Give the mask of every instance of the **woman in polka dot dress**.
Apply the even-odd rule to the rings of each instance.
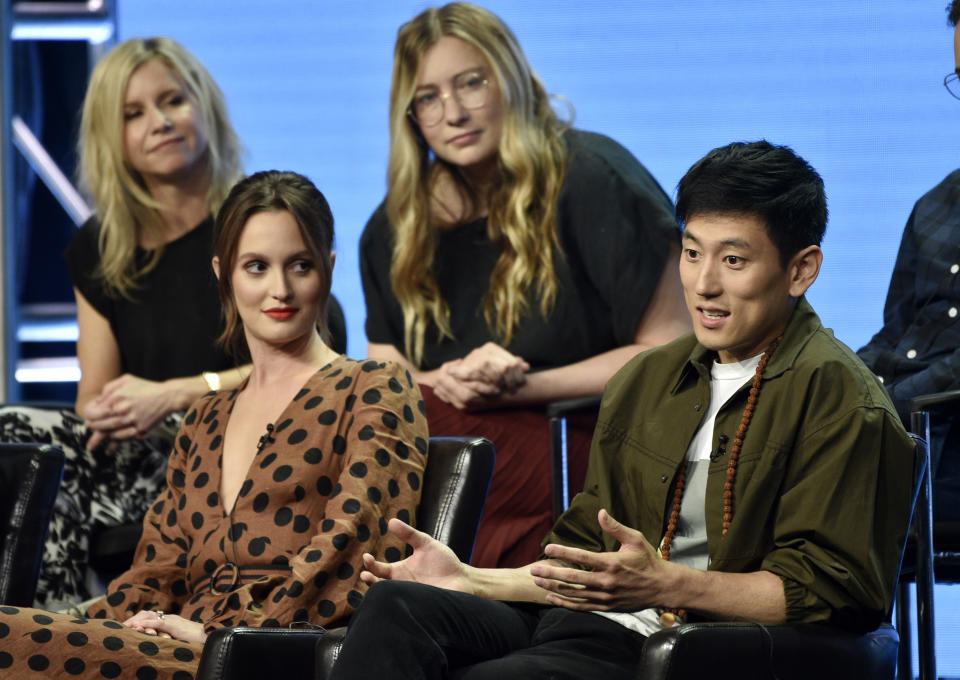
[[[215,223],[214,263],[226,324],[221,341],[234,352],[247,351],[254,365],[250,378],[237,389],[210,393],[189,408],[169,460],[166,489],[148,512],[133,568],[110,584],[107,595],[88,609],[87,618],[0,606],[0,677],[168,678],[178,680],[193,678],[207,632],[222,626],[284,626],[298,620],[326,626],[352,612],[366,590],[359,577],[363,551],[393,562],[402,556],[403,545],[385,532],[391,516],[410,522],[418,501],[427,445],[427,431],[418,389],[408,373],[395,364],[375,361],[357,362],[337,354],[324,343],[322,323],[332,273],[332,217],[324,197],[308,180],[296,174],[271,171],[242,180],[230,193]]]

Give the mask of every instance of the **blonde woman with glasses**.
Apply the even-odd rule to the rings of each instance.
[[[638,351],[669,341],[689,330],[675,263],[679,253],[679,233],[669,198],[645,168],[624,148],[605,136],[571,129],[556,117],[547,94],[508,27],[488,10],[465,3],[453,3],[421,13],[400,29],[396,43],[390,102],[390,149],[387,197],[368,222],[361,240],[361,265],[366,301],[369,356],[406,363],[422,387],[432,435],[474,433],[490,437],[497,447],[497,466],[473,561],[480,566],[517,566],[533,560],[551,523],[548,439],[542,404],[559,399],[600,394],[608,378]],[[583,479],[590,426],[571,437],[574,486]]]
[[[60,446],[67,455],[66,468],[46,548],[37,597],[38,605],[52,610],[93,596],[84,581],[92,526],[138,522],[162,486],[166,461],[183,409],[208,391],[237,385],[249,369],[240,368],[214,343],[222,329],[215,278],[209,267],[213,215],[241,174],[240,144],[230,122],[221,90],[197,58],[172,39],[134,38],[115,47],[93,70],[84,103],[78,144],[81,184],[93,200],[96,214],[76,234],[65,255],[74,286],[79,330],[77,350],[81,374],[74,412],[11,407],[0,410],[0,439],[7,441],[42,441]]]

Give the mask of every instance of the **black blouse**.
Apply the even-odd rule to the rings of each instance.
[[[64,255],[74,284],[92,306],[109,321],[120,350],[122,372],[153,380],[161,380],[230,368],[236,363],[216,347],[215,341],[222,330],[222,320],[211,256],[213,220],[212,216],[165,247],[158,265],[139,281],[132,293],[133,300],[108,295],[97,273],[100,258],[98,247],[100,225],[96,218],[89,219],[73,238]],[[149,252],[138,247],[136,255],[138,263],[146,262]]]
[[[563,366],[633,342],[635,331],[654,292],[667,259],[670,244],[680,241],[671,201],[657,182],[632,154],[612,139],[595,133],[572,130],[564,134],[569,153],[567,172],[558,202],[557,224],[562,253],[553,255],[560,288],[554,306],[547,319],[539,311],[539,301],[531,298],[528,312],[521,319],[508,350],[526,360],[535,369]],[[435,327],[427,331],[422,369],[432,369],[496,338],[483,317],[483,301],[500,251],[488,237],[486,218],[438,233],[434,267],[439,288],[451,311],[451,326],[456,340],[439,340]],[[390,262],[394,236],[382,203],[368,222],[360,241],[361,273],[367,308],[366,331],[369,342],[389,344],[404,352],[402,310],[390,284]]]

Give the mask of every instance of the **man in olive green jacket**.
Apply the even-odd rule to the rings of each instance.
[[[366,555],[363,579],[372,586],[352,622],[334,674],[336,679],[370,677],[439,678],[456,668],[467,678],[632,678],[645,635],[685,617],[750,620],[762,623],[827,622],[854,630],[870,630],[888,616],[909,519],[914,448],[884,390],[856,356],[825,329],[803,296],[819,274],[827,213],[822,181],[815,170],[788,148],[757,142],[716,148],[689,170],[678,186],[677,214],[684,227],[680,274],[695,333],[637,356],[607,383],[593,444],[586,486],[545,539],[544,559],[521,569],[477,569],[461,563],[440,543],[394,519],[389,527],[415,549],[408,559],[390,565]]]
[[[723,453],[710,461],[706,489],[706,521],[710,570],[741,573],[767,571],[782,580],[783,608],[771,621],[826,621],[861,630],[874,628],[888,615],[907,526],[914,449],[876,378],[824,326],[805,299],[801,299],[763,374],[755,415],[750,423],[736,470],[732,521],[726,535],[722,535],[722,500],[728,460]],[[689,335],[658,351],[642,353],[608,382],[595,436],[586,488],[548,537],[546,541],[598,552],[617,552],[619,542],[610,534],[597,532],[597,514],[602,509],[647,536],[660,536],[666,523],[673,478],[687,450],[680,443],[692,440],[699,421],[693,417],[709,402],[711,352]],[[714,425],[712,451],[723,450],[722,437],[732,443],[748,398],[748,383],[721,407]],[[676,602],[690,608],[689,600]]]

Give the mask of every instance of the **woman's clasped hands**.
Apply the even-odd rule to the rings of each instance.
[[[442,400],[461,410],[476,409],[497,406],[504,396],[514,394],[525,385],[530,367],[526,361],[493,342],[487,342],[462,358],[444,363],[437,372],[433,386],[435,394]]]
[[[120,440],[146,437],[152,428],[171,412],[184,407],[176,401],[174,391],[169,384],[174,381],[157,382],[124,374],[108,382],[98,396],[88,401],[83,408],[84,424],[93,432],[87,442],[87,449],[92,451],[106,442],[108,452],[112,451]]]

